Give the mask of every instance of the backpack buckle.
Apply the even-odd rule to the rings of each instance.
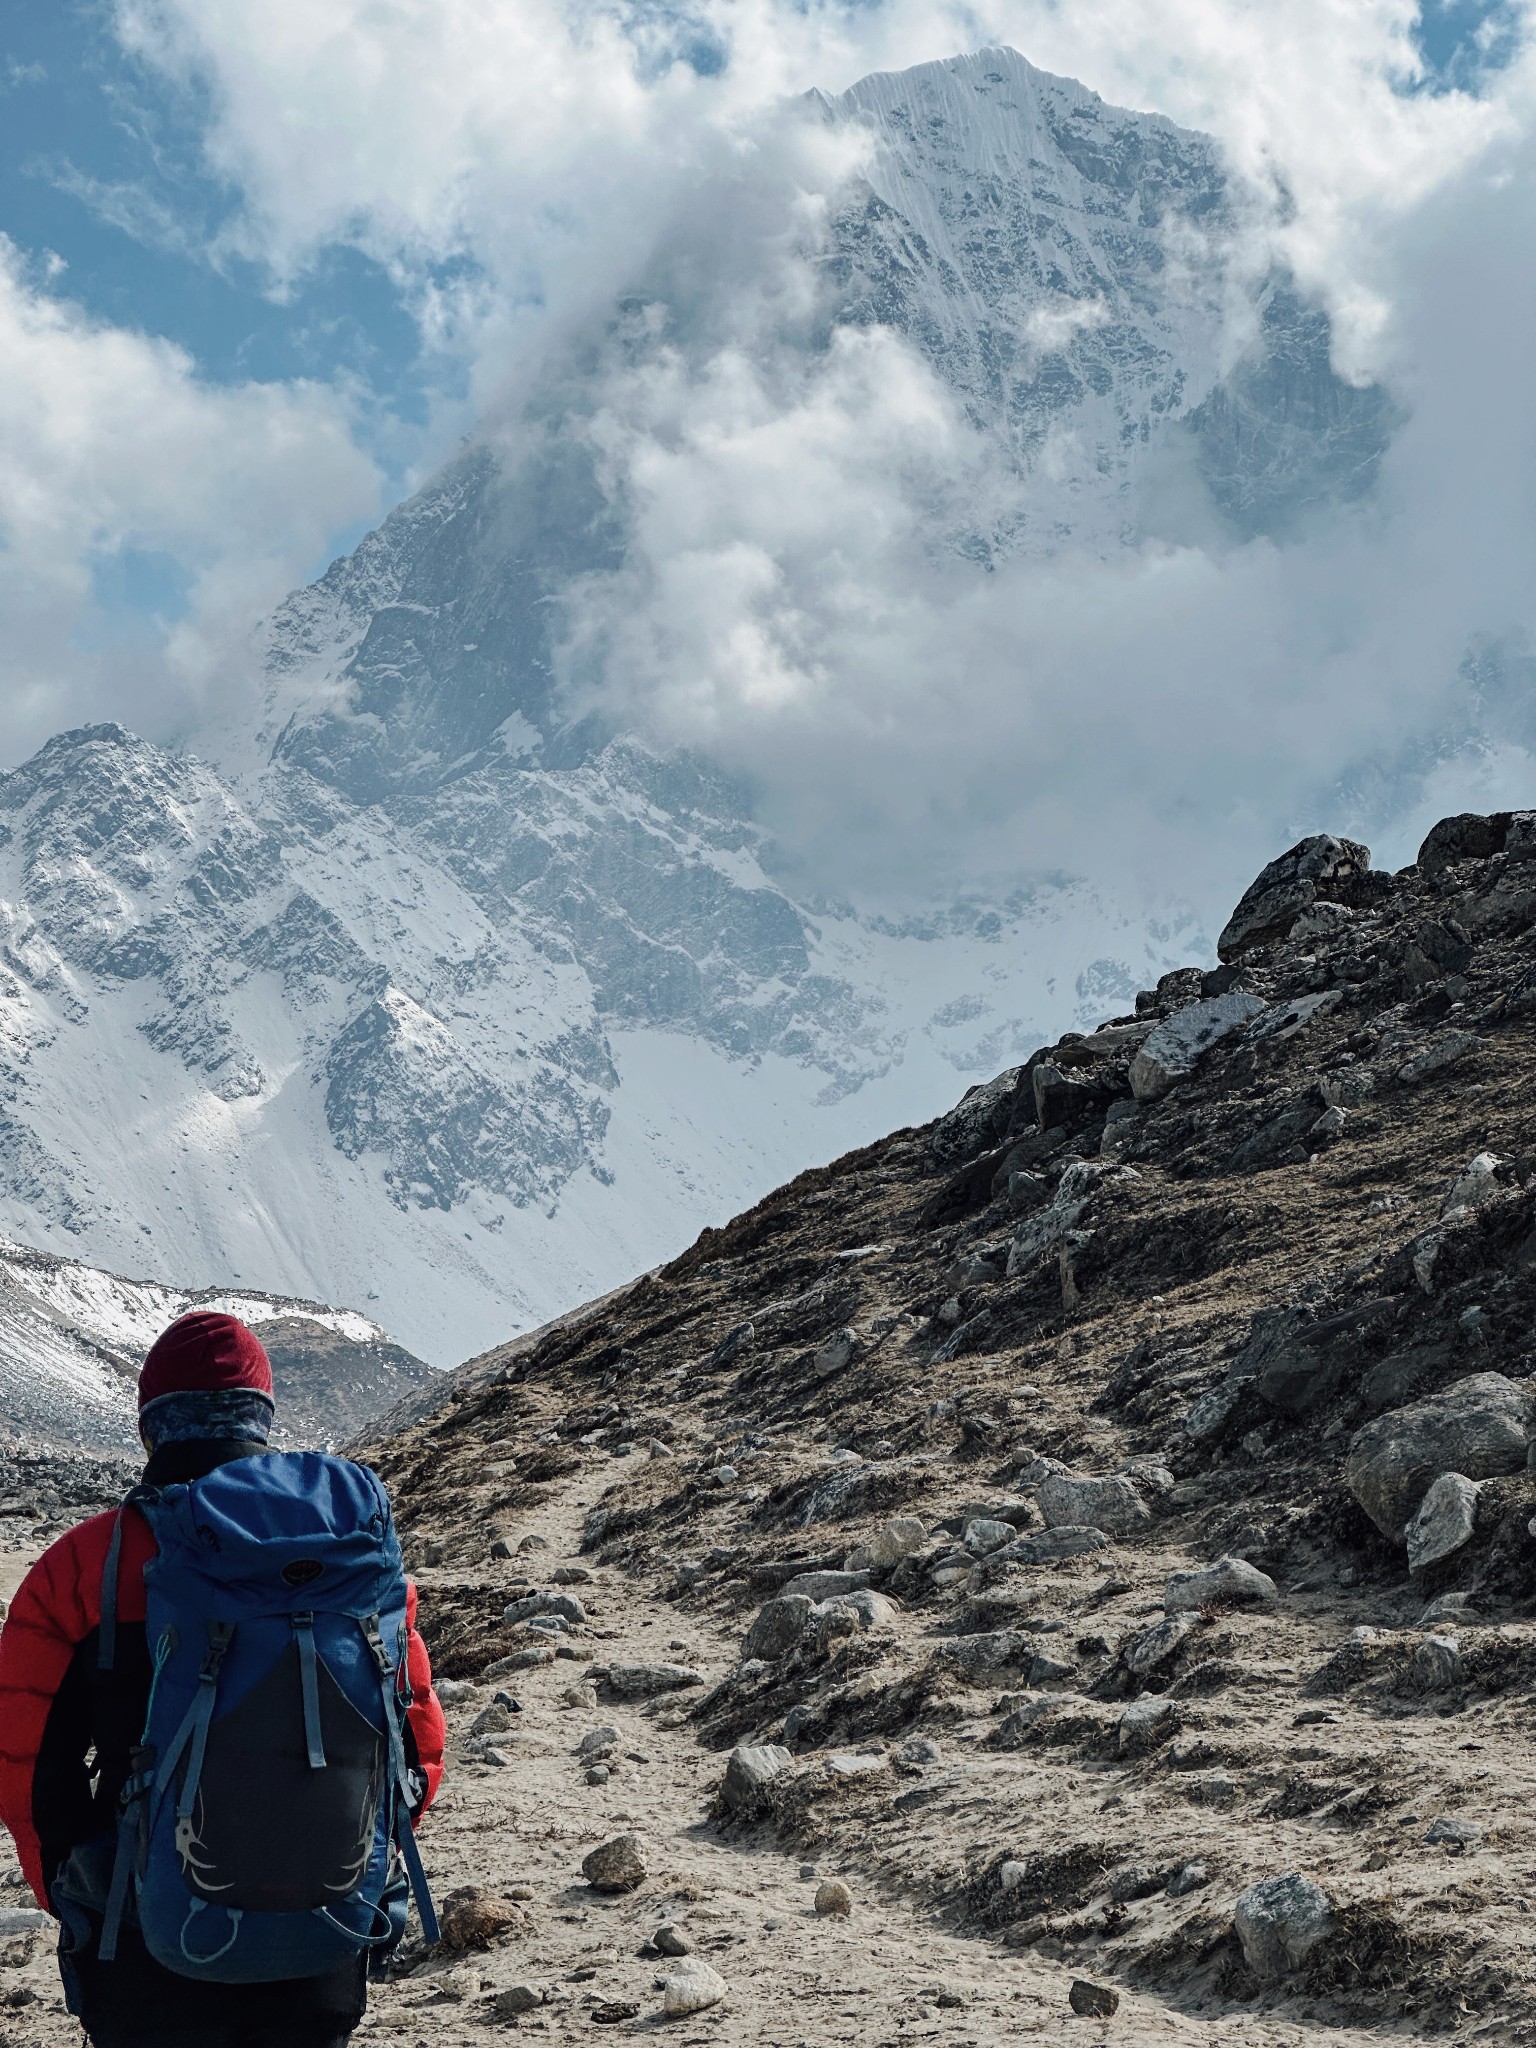
[[[210,1620],[208,1624],[208,1646],[199,1673],[199,1683],[214,1684],[234,1635],[234,1624]]]
[[[395,1668],[382,1637],[378,1615],[367,1617],[362,1624],[363,1632],[381,1678],[389,1678],[393,1673]]]

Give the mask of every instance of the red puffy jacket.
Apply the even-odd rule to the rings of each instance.
[[[56,1836],[61,1821],[39,1810],[38,1764],[52,1711],[79,1648],[99,1626],[102,1573],[117,1511],[108,1511],[78,1525],[53,1544],[34,1565],[18,1590],[0,1636],[0,1820],[13,1836],[24,1873],[42,1907],[50,1908],[42,1840]],[[409,1728],[427,1788],[422,1810],[432,1802],[442,1776],[445,1739],[444,1713],[432,1689],[429,1655],[416,1627],[416,1587],[408,1588],[408,1674],[414,1697],[408,1712]],[[126,1627],[146,1618],[145,1565],[156,1553],[156,1542],[144,1518],[131,1508],[125,1512],[119,1577],[118,1616]]]

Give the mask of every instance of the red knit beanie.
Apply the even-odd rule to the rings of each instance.
[[[244,1323],[225,1314],[195,1311],[180,1317],[157,1339],[145,1359],[138,1381],[138,1405],[141,1412],[152,1402],[170,1393],[250,1390],[272,1400],[273,1386],[270,1362],[262,1343]]]

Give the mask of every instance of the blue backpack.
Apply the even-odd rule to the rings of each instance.
[[[410,1888],[429,1942],[439,1933],[410,1821],[415,1798],[403,1736],[408,1705],[406,1581],[387,1494],[368,1468],[317,1453],[268,1453],[239,1458],[188,1484],[136,1489],[127,1499],[149,1521],[159,1549],[145,1571],[152,1684],[142,1741],[132,1754],[98,1956],[112,1962],[123,1917],[131,1911],[152,1958],[181,1975],[229,1984],[319,1976],[363,1951],[387,1950],[401,1939]],[[121,1514],[104,1569],[98,1665],[110,1672],[114,1654]]]

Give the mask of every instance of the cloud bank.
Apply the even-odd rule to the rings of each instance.
[[[1007,494],[1010,480],[925,367],[890,334],[850,334],[812,364],[764,345],[785,314],[732,277],[712,349],[605,386],[589,431],[631,528],[625,572],[582,591],[568,618],[570,673],[663,736],[705,746],[755,778],[766,814],[828,882],[877,891],[1071,866],[1164,891],[1222,894],[1286,832],[1322,823],[1382,826],[1397,853],[1425,803],[1524,787],[1528,739],[1507,689],[1491,725],[1465,665],[1478,644],[1513,674],[1532,640],[1533,404],[1524,362],[1536,288],[1536,93],[1528,54],[1456,91],[1425,76],[1412,0],[977,0],[972,4],[701,0],[689,7],[438,0],[118,0],[122,46],[199,110],[209,174],[239,197],[225,240],[282,286],[340,242],[386,265],[430,341],[466,365],[472,418],[505,411],[659,248],[706,222],[720,261],[771,234],[752,208],[780,99],[999,41],[1105,95],[1215,133],[1252,196],[1253,265],[1281,256],[1334,313],[1341,370],[1386,379],[1410,411],[1373,504],[1284,546],[1163,535],[1109,561],[1083,552],[976,573],[929,546],[933,520]],[[150,339],[89,325],[13,255],[0,281],[0,351],[27,456],[6,499],[0,596],[23,623],[19,734],[96,706],[165,730],[218,678],[222,638],[377,491],[341,384],[208,390],[189,361]],[[187,622],[99,656],[79,643],[104,630],[92,571],[124,550],[165,554],[194,593]],[[797,202],[814,213],[837,167],[798,171]],[[772,289],[793,296],[796,266],[786,254]]]

